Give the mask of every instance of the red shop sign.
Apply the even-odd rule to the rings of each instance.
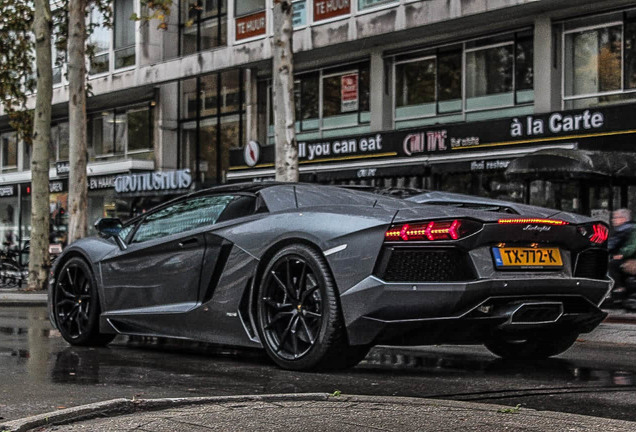
[[[253,14],[242,17],[236,19],[236,40],[240,40],[266,34],[266,15],[264,11]]]
[[[349,14],[351,9],[350,0],[314,0],[314,22],[323,20],[343,15]]]
[[[358,73],[343,75],[341,78],[341,111],[343,112],[358,111]]]

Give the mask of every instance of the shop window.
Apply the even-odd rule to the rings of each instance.
[[[114,57],[115,69],[131,66],[135,65],[135,21],[130,19],[134,12],[134,0],[115,0],[114,5]]]
[[[135,10],[135,0],[114,0],[113,5],[113,22],[112,28],[104,25],[104,17],[96,7],[92,7],[89,16],[90,23],[94,26],[89,41],[93,50],[90,61],[89,74],[96,74],[105,73],[109,71],[136,65],[135,43],[136,43],[135,21],[130,19]]]
[[[109,54],[111,39],[111,29],[104,25],[105,20],[104,16],[97,7],[92,7],[89,15],[90,25],[94,28],[89,39],[89,43],[92,47],[93,54],[91,57],[89,71],[90,74],[97,74],[107,72],[110,70]]]
[[[307,23],[307,0],[295,0],[292,4],[293,9],[292,10],[292,24],[294,28],[305,26]]]
[[[563,43],[564,105],[565,109],[582,108],[599,104],[616,103],[636,97],[636,14],[630,13],[611,15],[606,16],[603,23],[591,27],[589,21],[575,21],[564,25]]]
[[[265,9],[265,0],[235,0],[235,16],[239,17],[240,16],[251,14]]]
[[[226,45],[227,41],[227,4],[226,0],[188,0],[181,2],[181,51],[182,55],[186,55],[220,46]]]
[[[63,64],[65,60],[65,54],[63,51],[59,51],[56,47],[58,40],[56,32],[51,32],[52,64],[52,81],[53,85],[62,83],[63,68]],[[60,20],[58,19],[59,13],[54,13],[54,21]]]
[[[244,73],[240,71],[228,71],[221,73],[210,74],[206,76],[180,81],[181,103],[180,124],[181,134],[179,156],[181,166],[189,168],[196,174],[199,182],[210,184],[223,182],[229,165],[229,149],[243,146],[246,133],[244,123],[245,104],[244,95]]]
[[[534,99],[533,83],[533,41],[531,32],[526,31],[465,42],[460,44],[395,56],[394,61],[394,88],[395,108],[394,117],[397,128],[471,120],[477,120],[523,114],[526,110],[531,112]],[[466,87],[464,100],[462,94],[464,80]]]
[[[379,6],[389,4],[398,3],[398,0],[358,0],[358,10],[362,10]]]
[[[356,65],[297,74],[295,78],[296,128],[298,135],[298,139],[314,139],[334,133],[363,133],[367,131],[370,118],[369,111],[369,63],[364,63]],[[274,138],[274,106],[271,82],[260,83],[267,86],[267,116],[269,124],[267,142],[272,145]]]
[[[90,116],[87,129],[89,157],[91,161],[107,159],[114,159],[127,157],[147,159],[153,157],[153,109],[147,105],[122,109],[106,111]]]
[[[8,132],[0,135],[0,143],[1,147],[0,152],[0,166],[2,172],[8,172],[17,170],[17,162],[18,146],[17,133],[13,132]]]
[[[466,53],[466,70],[467,96],[466,109],[489,108],[513,104],[512,86],[513,82],[513,47],[511,43],[507,45],[482,48]]]

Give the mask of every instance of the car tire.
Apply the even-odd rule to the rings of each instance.
[[[562,333],[539,335],[531,338],[519,340],[509,339],[498,337],[485,342],[485,347],[494,354],[505,359],[543,359],[563,353],[571,347],[577,340],[579,333],[567,332],[569,333]]]
[[[321,254],[312,248],[302,244],[293,244],[285,247],[277,252],[269,261],[265,267],[257,293],[257,327],[261,341],[269,357],[282,368],[292,370],[340,369],[354,366],[366,356],[369,346],[348,346],[345,327],[340,308],[338,293],[333,278],[325,260]]]
[[[99,332],[99,326],[100,306],[96,280],[90,267],[86,261],[78,257],[73,257],[64,263],[56,278],[52,299],[53,309],[56,325],[62,336],[69,344],[80,346],[105,346],[117,336],[113,334],[103,334]]]

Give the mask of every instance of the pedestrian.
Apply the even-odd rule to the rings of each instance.
[[[619,306],[626,297],[626,277],[625,273],[621,267],[625,260],[631,256],[631,254],[627,255],[625,254],[631,250],[624,251],[623,249],[629,243],[631,235],[635,230],[636,225],[632,219],[631,211],[625,208],[616,210],[612,214],[612,223],[613,229],[608,242],[608,250],[610,258],[609,265],[609,273],[615,283],[611,296],[604,305],[606,307]]]
[[[636,311],[636,229],[633,229],[630,234],[624,245],[615,256],[616,261],[620,260],[624,286],[625,288],[624,299],[622,302],[623,307],[627,310]]]

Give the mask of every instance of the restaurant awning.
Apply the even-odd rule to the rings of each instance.
[[[517,158],[512,161],[504,173],[508,176],[519,177],[527,179],[592,179],[615,178],[636,178],[636,153],[624,152],[611,152],[565,149],[548,149],[537,151]]]

